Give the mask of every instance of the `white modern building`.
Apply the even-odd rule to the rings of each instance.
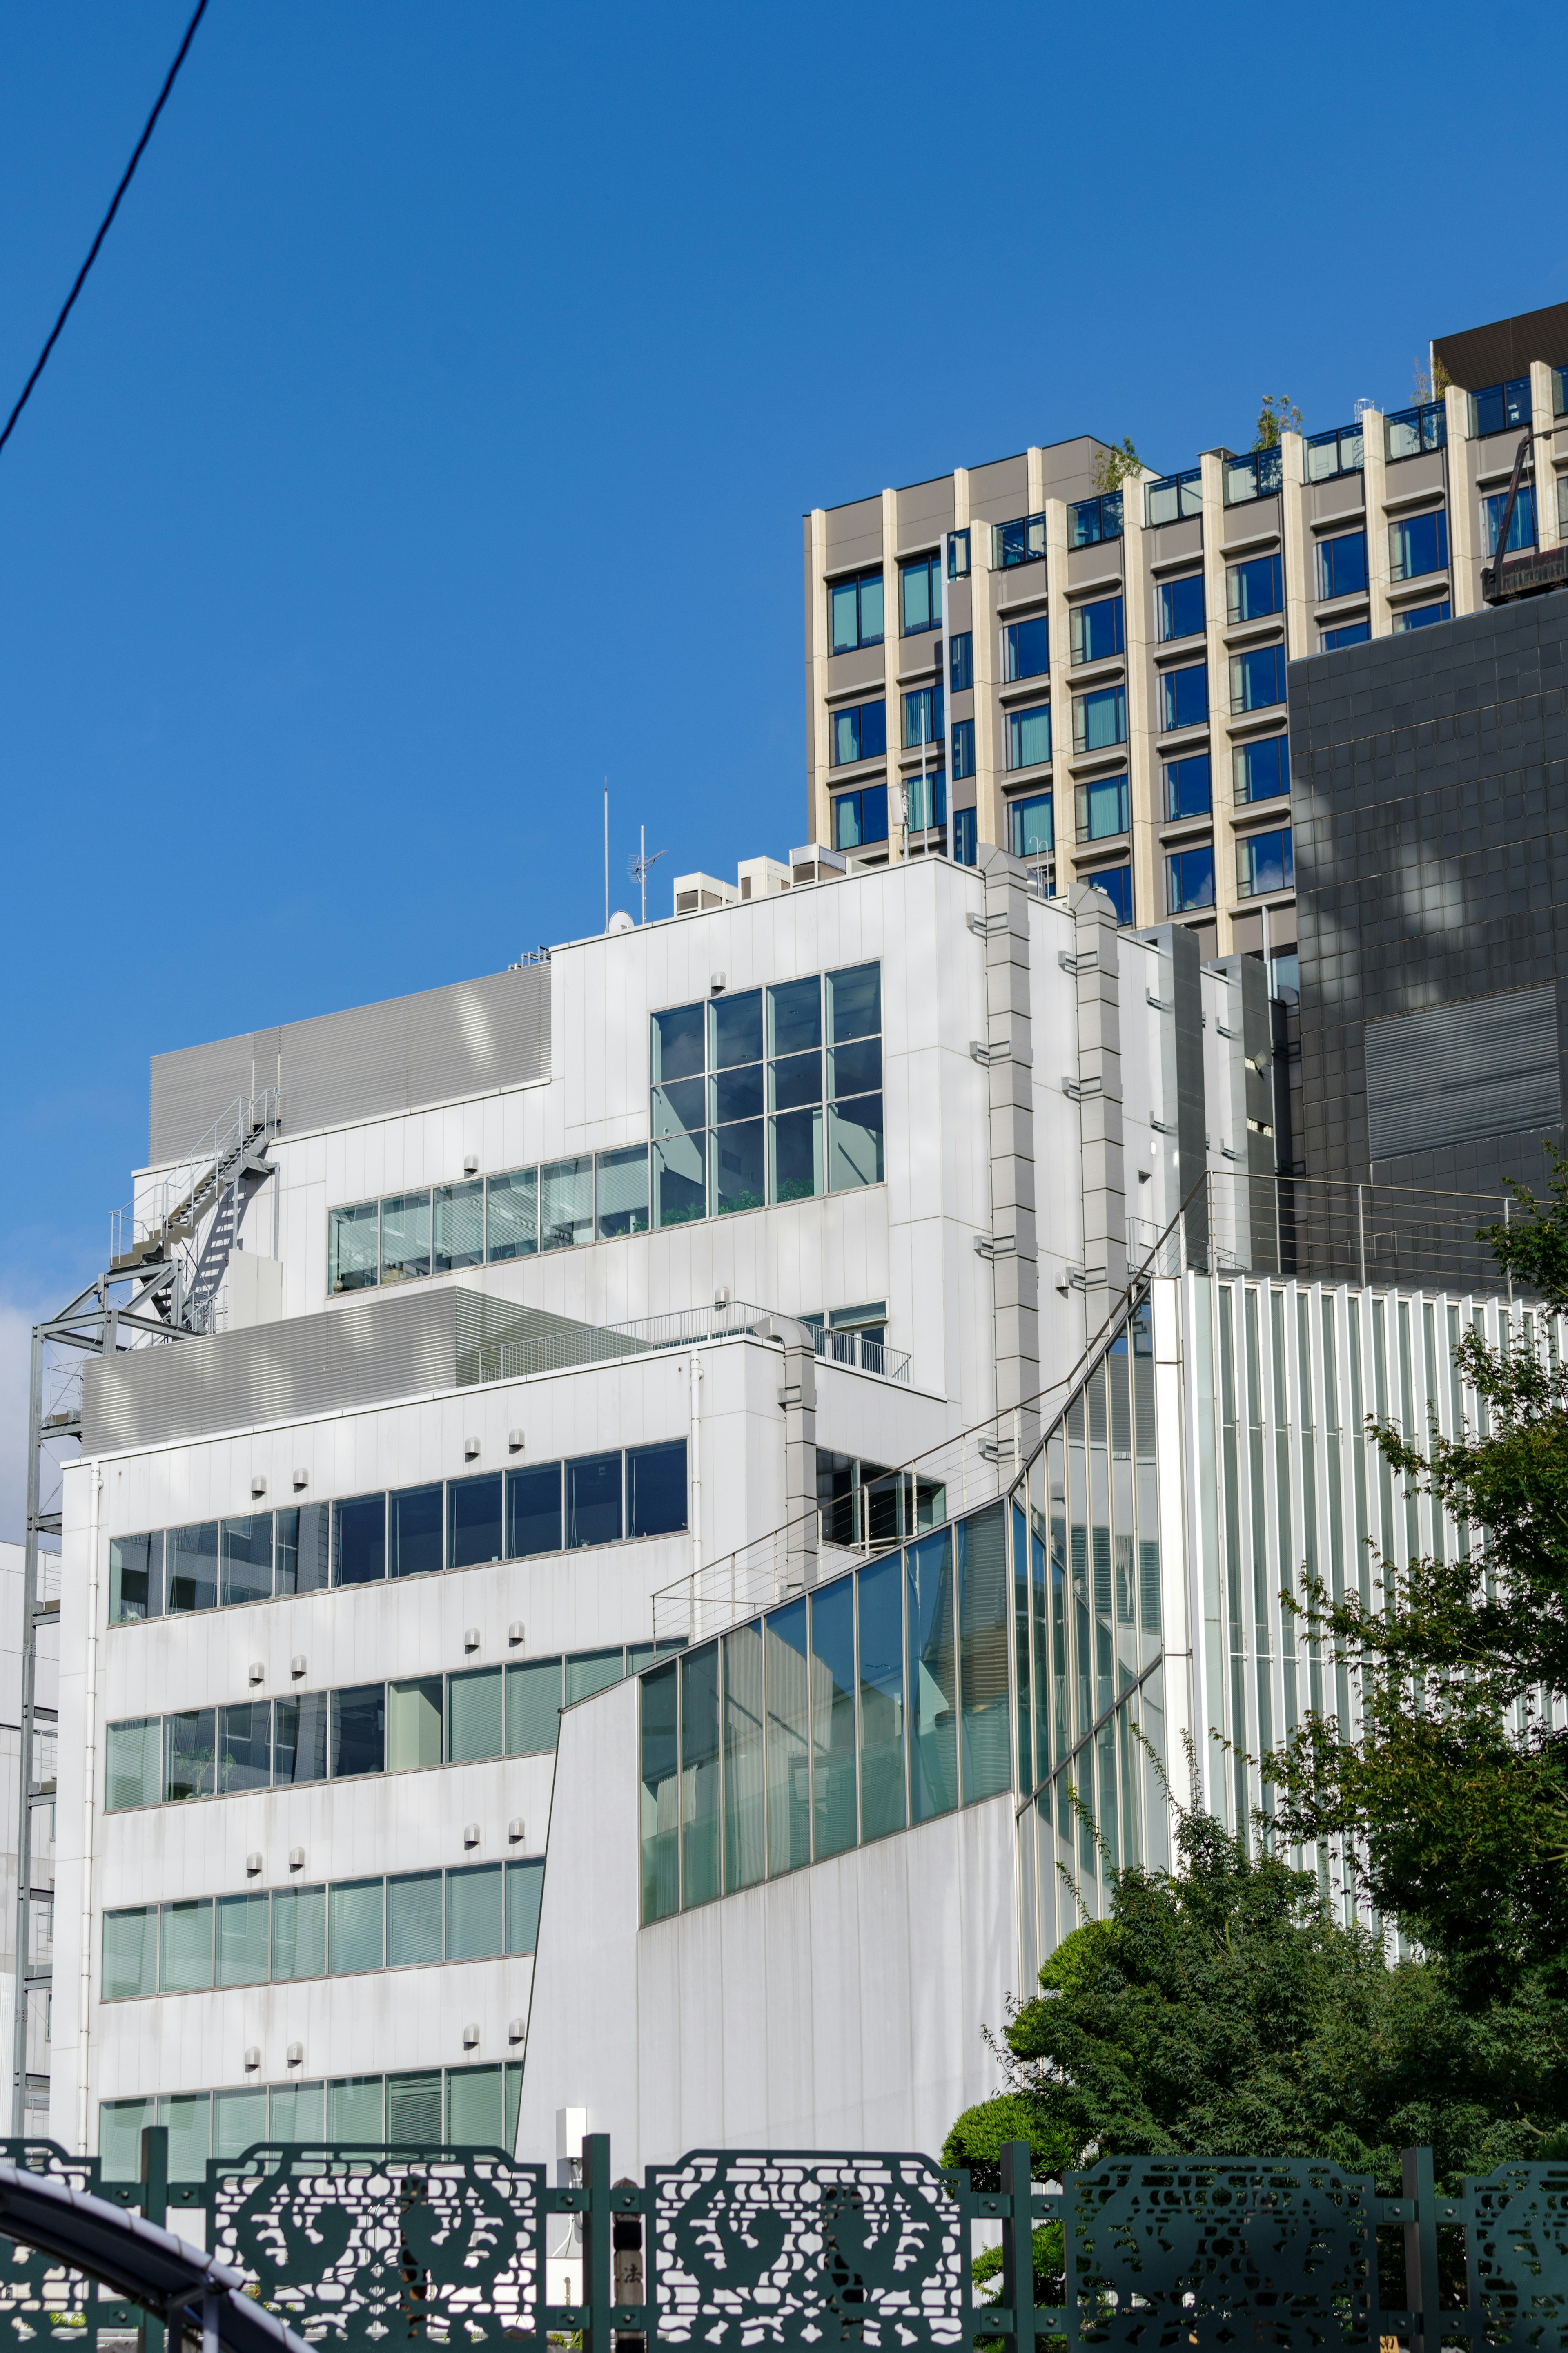
[[[756,860],[744,901],[576,943],[500,976],[161,1057],[153,1065],[152,1147],[115,1265],[160,1267],[168,1340],[130,1327],[85,1369],[78,1459],[63,1473],[58,1830],[49,2109],[52,2134],[134,2172],[142,2124],[166,2120],[176,2176],[261,2137],[493,2140],[557,2138],[557,2111],[601,2107],[611,2022],[577,2000],[602,1979],[574,1945],[606,1918],[673,1955],[696,1915],[690,1862],[679,1917],[638,1929],[637,1676],[713,1623],[843,1583],[845,1567],[1005,1494],[1141,1261],[1179,1212],[1213,1220],[1201,1180],[1272,1166],[1268,1008],[1258,962],[1202,968],[1189,934],[1121,931],[1102,893],[1041,900],[1022,864],[991,851],[971,869],[937,860],[864,872]],[[794,1829],[802,1891],[866,1870],[964,1869],[937,1902],[945,1934],[976,1936],[986,1966],[922,1991],[973,2042],[1016,1962],[1011,1798],[995,1795],[925,1831],[825,1863]],[[874,1982],[843,1942],[778,1964],[817,2036]],[[1011,1788],[1007,1640],[991,1631],[984,1736],[953,1790]],[[886,2111],[844,2078],[834,2116],[875,2139]],[[555,1768],[558,1724],[575,1760],[586,1737],[614,1801]],[[533,1989],[541,1907],[556,1976]],[[645,2155],[676,2127],[644,2121]]]

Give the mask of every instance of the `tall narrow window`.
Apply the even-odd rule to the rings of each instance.
[[[856,1778],[856,1672],[853,1579],[845,1578],[819,1589],[811,1599],[812,1770],[814,1824],[814,1860],[821,1861],[855,1846],[858,1836]]]
[[[861,1837],[869,1841],[906,1827],[905,1789],[903,1641],[900,1556],[896,1553],[858,1576],[860,1728],[859,1752]]]
[[[741,1627],[723,1640],[724,1887],[727,1893],[753,1885],[765,1873],[765,1800],[763,1755],[763,1640],[760,1624]]]

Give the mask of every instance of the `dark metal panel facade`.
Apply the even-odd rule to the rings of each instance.
[[[1373,1163],[1484,1137],[1525,1134],[1532,1144],[1541,1129],[1560,1126],[1562,1115],[1556,994],[1551,986],[1493,995],[1367,1024],[1364,1035],[1369,1149]]]
[[[234,1098],[271,1085],[281,1088],[283,1133],[298,1133],[346,1121],[388,1115],[428,1103],[545,1080],[550,1076],[551,1033],[550,967],[530,966],[157,1056],[152,1062],[150,1160],[156,1166],[191,1149]]]

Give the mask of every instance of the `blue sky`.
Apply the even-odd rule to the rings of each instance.
[[[1508,200],[1559,150],[1568,20],[1561,7],[1366,7],[1343,13],[886,5],[646,8],[216,0],[63,341],[0,463],[0,755],[5,781],[5,1262],[0,1291],[0,1535],[15,1534],[9,1493],[22,1326],[99,1266],[109,1213],[146,1147],[147,1057],[159,1050],[490,969],[601,922],[600,777],[610,774],[616,891],[646,820],[664,913],[671,871],[788,848],[803,830],[801,512],[1085,430],[1132,438],[1163,469],[1249,437],[1262,391],[1287,391],[1314,429],[1348,419],[1356,396],[1402,404],[1427,336],[1568,296],[1565,216]],[[188,0],[11,0],[0,15],[0,405],[8,409],[81,259],[184,29]]]

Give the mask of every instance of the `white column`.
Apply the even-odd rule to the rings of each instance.
[[[1385,429],[1383,413],[1370,408],[1363,413],[1363,480],[1367,544],[1370,628],[1373,638],[1391,632],[1389,592],[1391,583],[1388,520],[1384,509],[1387,478]]]

